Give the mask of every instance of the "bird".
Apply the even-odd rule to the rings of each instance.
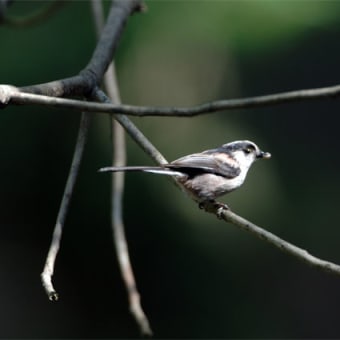
[[[158,166],[133,166],[111,167],[103,167],[97,171],[102,172],[139,171],[172,176],[181,184],[184,189],[201,207],[207,202],[215,202],[216,198],[220,197],[233,191],[241,186],[245,181],[248,171],[253,163],[259,159],[267,159],[271,158],[271,153],[262,151],[254,142],[247,140],[239,140],[224,144],[216,148],[203,151],[199,153],[190,154],[177,159],[169,163]]]

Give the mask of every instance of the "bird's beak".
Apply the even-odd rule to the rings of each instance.
[[[267,152],[260,151],[258,155],[257,154],[257,158],[260,158],[267,159],[271,158],[271,154]]]

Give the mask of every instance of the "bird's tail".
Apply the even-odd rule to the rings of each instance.
[[[166,175],[175,176],[179,176],[184,175],[180,172],[176,171],[163,167],[153,166],[126,166],[122,167],[104,167],[99,169],[98,172],[111,172],[132,171],[140,171],[153,173]]]

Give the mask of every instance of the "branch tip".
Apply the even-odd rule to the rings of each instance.
[[[49,300],[53,302],[55,302],[59,300],[59,296],[57,292],[53,291],[49,293],[48,296]]]

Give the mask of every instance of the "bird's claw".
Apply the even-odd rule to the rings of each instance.
[[[229,209],[228,205],[225,204],[220,202],[216,202],[215,201],[214,206],[216,209],[216,214],[219,219],[222,219],[223,218],[223,214],[222,216],[224,210],[229,210]]]
[[[198,205],[199,209],[203,209],[209,212],[216,213],[217,217],[221,220],[223,216],[222,215],[224,210],[228,210],[229,209],[228,205],[224,204],[225,203],[218,202],[211,200],[213,201],[204,201],[199,203]]]

